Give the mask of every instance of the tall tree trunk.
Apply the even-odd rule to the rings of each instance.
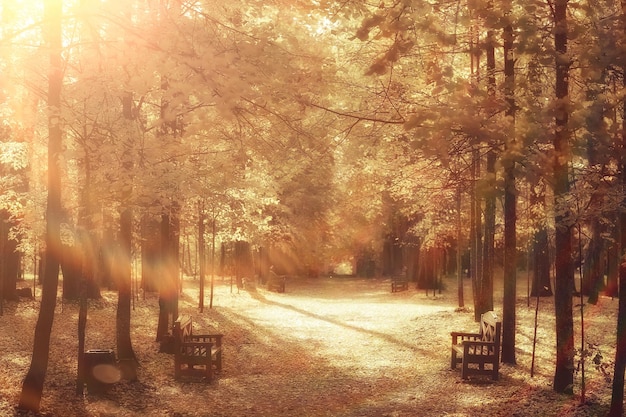
[[[474,148],[472,159],[472,177],[473,185],[471,190],[470,209],[470,266],[474,303],[474,317],[476,321],[480,320],[479,304],[480,290],[480,280],[482,268],[482,261],[481,250],[482,236],[481,207],[480,200],[477,195],[476,185],[477,179],[480,173],[480,156],[478,150]]]
[[[488,311],[493,310],[493,282],[495,250],[495,221],[496,201],[495,184],[496,170],[496,154],[495,145],[492,140],[488,145],[489,149],[487,153],[486,162],[486,172],[487,178],[491,183],[489,188],[493,191],[485,195],[484,234],[482,260],[482,271],[480,272],[479,297],[478,309],[477,313],[480,315]],[[487,87],[489,96],[495,100],[496,90],[496,82],[495,73],[496,69],[495,58],[495,35],[494,30],[490,28],[487,33],[486,50],[487,72]],[[491,3],[488,7],[492,8]]]
[[[156,334],[156,342],[161,341],[166,337],[169,331],[170,325],[171,306],[172,292],[177,292],[176,288],[172,288],[172,279],[170,275],[170,261],[169,256],[170,234],[170,216],[166,214],[161,215],[160,232],[160,239],[161,245],[159,258],[161,263],[157,265],[156,271],[160,277],[158,284],[159,298],[158,297],[159,310]],[[174,316],[173,320],[177,320]]]
[[[513,45],[514,38],[512,24],[509,20],[504,29],[504,72],[505,76],[504,91],[507,103],[507,108],[505,113],[510,124],[508,135],[505,145],[505,156],[503,161],[504,173],[504,284],[503,307],[502,350],[502,363],[516,364],[515,349],[516,319],[517,250],[516,225],[517,213],[516,209],[517,199],[515,172],[515,159],[514,155],[516,146],[515,129],[515,83]],[[508,11],[506,15],[510,18],[511,3],[507,2]]]
[[[132,346],[131,335],[131,308],[132,286],[131,274],[133,214],[130,205],[130,192],[127,192],[123,197],[119,223],[120,233],[120,245],[121,253],[117,260],[119,276],[117,280],[118,292],[118,300],[116,322],[117,348],[122,378],[133,381],[137,379],[137,360]],[[129,125],[132,119],[132,95],[128,93],[123,96],[123,115]],[[133,163],[131,151],[125,153],[126,160],[122,163],[126,174],[130,177]],[[132,129],[128,128],[126,134],[131,135]]]
[[[620,258],[621,246],[619,242],[621,238],[620,236],[621,232],[619,222],[620,224],[619,216],[615,215],[614,226],[611,231],[612,241],[607,249],[607,284],[604,292],[607,297],[618,297],[619,266],[621,262]]]
[[[99,288],[96,282],[96,271],[98,267],[98,239],[93,231],[94,227],[92,218],[96,211],[92,194],[91,173],[88,153],[85,165],[85,180],[82,193],[83,209],[78,221],[79,225],[74,246],[79,248],[78,254],[80,261],[79,294],[79,313],[77,331],[78,341],[76,395],[82,395],[86,381],[85,374],[85,348],[88,306],[87,301],[89,297],[100,298]]]
[[[548,233],[546,223],[546,219],[541,219],[534,225],[535,231],[533,236],[532,247],[533,271],[533,278],[530,296],[534,297],[553,296],[550,272],[551,272],[551,266],[549,252],[549,248]],[[530,204],[533,210],[538,208],[541,213],[545,213],[545,181],[539,180],[538,184],[530,186]]]
[[[18,242],[14,239],[10,238],[9,234],[11,227],[15,225],[15,222],[11,220],[9,212],[5,210],[0,210],[0,302],[0,313],[2,306],[2,300],[15,300],[18,298],[16,290],[19,273],[20,254],[17,250]]]
[[[212,218],[212,241],[211,252],[212,250],[211,259],[211,270],[210,293],[210,300],[209,307],[211,310],[213,306],[214,294],[215,268],[215,256],[216,226],[216,222],[215,213],[213,213]]]
[[[200,281],[199,283],[200,287],[199,296],[199,309],[202,314],[204,309],[205,287],[206,264],[205,235],[205,223],[204,208],[202,203],[199,203],[198,218],[198,242],[199,264],[199,277]]]
[[[70,246],[65,244],[62,249],[62,255],[60,261],[60,268],[63,276],[62,287],[62,296],[64,300],[70,300],[74,301],[79,300],[80,296],[81,274],[81,248],[76,244]]]
[[[142,238],[141,245],[141,281],[144,292],[153,292],[157,291],[158,283],[161,273],[160,268],[162,255],[161,244],[161,235],[159,231],[160,223],[152,216],[145,214],[141,220],[141,234]]]
[[[599,294],[604,284],[604,272],[606,268],[606,257],[602,256],[605,249],[604,240],[602,236],[602,231],[603,227],[600,220],[599,216],[593,216],[590,222],[591,238],[585,256],[585,260],[583,270],[583,276],[581,288],[582,294],[588,295],[588,302],[591,304],[596,304],[599,298]]]
[[[465,304],[464,302],[463,279],[464,275],[462,269],[462,243],[461,245],[462,237],[461,200],[462,194],[462,190],[460,184],[457,187],[457,234],[456,264],[457,280],[457,289],[458,307],[464,308]]]
[[[495,256],[495,213],[496,215],[495,176],[496,153],[492,148],[487,152],[486,165],[486,172],[492,182],[492,191],[485,196],[484,232],[482,258],[482,270],[479,288],[479,293],[480,307],[478,313],[481,314],[494,309],[493,294],[494,260]]]
[[[77,244],[82,249],[79,254],[80,258],[81,270],[79,285],[79,313],[77,329],[78,344],[77,361],[77,373],[76,394],[82,396],[86,379],[84,358],[88,308],[87,301],[91,285],[93,285],[95,272],[95,264],[96,255],[95,244],[96,240],[91,232],[89,232],[92,226],[91,221],[91,216],[83,216],[81,220],[85,222],[85,229],[79,230]]]
[[[626,363],[626,266],[624,262],[620,262],[619,271],[619,295],[616,340],[616,347],[613,377],[611,403],[608,417],[622,417],[624,409],[624,390]],[[626,248],[626,213],[620,213],[619,225],[621,233],[620,252],[624,256],[624,248]],[[621,163],[622,186],[626,189],[626,155],[622,154],[623,159]],[[624,154],[626,147],[626,134],[624,134],[624,147],[622,151]]]
[[[50,67],[48,83],[48,127],[49,131],[48,150],[48,188],[46,218],[46,258],[42,289],[42,296],[39,314],[35,329],[31,364],[23,382],[18,408],[35,412],[39,411],[49,359],[50,338],[56,304],[61,246],[60,235],[60,226],[62,210],[61,203],[61,171],[59,165],[62,148],[62,135],[60,119],[61,95],[63,77],[61,49],[62,45],[62,0],[50,0],[44,3],[44,10],[46,26],[45,33],[50,50]]]
[[[606,268],[606,257],[602,255],[607,246],[603,235],[607,230],[602,219],[602,206],[606,192],[600,179],[605,171],[606,163],[603,156],[611,153],[605,145],[608,135],[604,121],[606,104],[602,97],[602,90],[597,87],[606,80],[603,73],[598,79],[591,79],[587,91],[587,99],[593,103],[586,118],[587,132],[585,136],[587,144],[587,162],[589,170],[597,170],[594,179],[594,187],[587,210],[591,215],[589,220],[590,238],[585,257],[581,287],[582,294],[588,295],[588,302],[593,305],[598,302],[600,291],[604,285],[604,272]]]
[[[534,297],[547,297],[553,295],[550,274],[550,269],[548,233],[544,224],[541,228],[534,233],[533,246],[533,252],[531,256],[533,257],[533,280],[530,295]]]
[[[534,297],[541,296],[553,296],[551,277],[552,263],[550,254],[547,228],[549,223],[546,201],[546,184],[550,182],[545,179],[546,172],[539,166],[535,166],[532,171],[540,174],[536,177],[527,179],[530,189],[530,213],[537,212],[540,216],[533,216],[533,229],[535,230],[532,242],[532,261],[533,281],[530,295]],[[542,95],[542,71],[540,63],[535,58],[528,63],[528,75],[532,93],[536,96]],[[539,143],[533,152],[537,154],[545,153],[544,143]],[[541,105],[533,102],[532,110],[538,114],[542,113]],[[536,158],[539,162],[543,158]]]
[[[129,208],[125,208],[120,215],[121,255],[116,261],[120,262],[119,269],[119,276],[117,281],[118,293],[118,300],[116,320],[116,332],[118,356],[120,363],[120,368],[123,378],[131,381],[137,379],[136,371],[137,367],[137,360],[132,346],[131,337],[131,305],[132,289],[131,274],[132,220],[132,210]]]
[[[160,308],[157,332],[157,341],[159,341],[167,334],[168,330],[176,319],[178,315],[179,270],[178,266],[179,240],[179,227],[177,207],[177,203],[172,203],[169,214],[162,214],[161,219],[162,265],[161,272],[161,280],[159,288],[159,304]]]
[[[6,243],[5,245],[4,233],[5,235],[4,228],[4,221],[0,216],[0,316],[4,316],[4,303],[5,281],[5,266],[6,262],[3,256],[5,249]]]
[[[86,382],[85,365],[84,357],[86,336],[87,314],[88,310],[87,297],[82,293],[79,300],[79,313],[77,327],[78,348],[77,357],[77,368],[76,391],[76,395],[82,395],[84,392],[84,386]]]
[[[169,237],[170,244],[168,248],[170,262],[169,266],[171,270],[170,274],[173,284],[174,291],[170,306],[174,321],[178,316],[179,312],[179,308],[178,304],[179,300],[179,293],[182,293],[182,282],[180,272],[180,260],[179,256],[180,252],[180,206],[178,202],[174,201],[171,207],[171,214],[170,239]]]
[[[616,338],[616,348],[614,366],[611,403],[608,415],[608,417],[622,417],[624,410],[624,389],[626,365],[626,264],[623,260],[626,252],[626,213],[623,209],[619,216],[620,248],[619,252],[622,260],[619,264],[618,291],[619,297]],[[621,150],[620,161],[622,190],[626,192],[626,101],[623,105],[621,141],[620,152]],[[626,1],[622,0],[622,36],[626,40]],[[622,74],[623,86],[626,87],[626,64],[622,68]]]
[[[569,60],[567,53],[567,12],[568,0],[555,0],[554,5],[554,15],[556,60],[556,94],[554,148],[555,152],[554,161],[555,231],[556,258],[555,301],[556,331],[556,365],[553,388],[556,392],[573,394],[574,353],[573,310],[574,266],[572,255],[573,251],[572,242],[572,213],[566,198],[570,190],[569,177],[569,162],[570,158],[568,120],[569,116],[568,103],[568,84]]]

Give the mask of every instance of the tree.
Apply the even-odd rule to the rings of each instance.
[[[20,273],[20,251],[18,251],[18,242],[16,231],[19,226],[19,218],[23,217],[20,196],[25,190],[27,182],[25,169],[28,165],[28,161],[24,159],[26,151],[25,144],[20,142],[12,126],[5,122],[0,128],[0,144],[1,152],[5,155],[0,162],[0,315],[2,315],[2,304],[5,299],[11,300],[17,298],[16,289],[17,283]]]
[[[624,409],[624,387],[626,364],[626,265],[623,260],[626,250],[626,212],[622,209],[619,216],[619,229],[621,261],[619,265],[619,298],[617,324],[616,339],[616,347],[613,378],[611,402],[608,417],[622,417]],[[622,103],[622,121],[620,155],[620,176],[622,191],[626,191],[626,103]],[[622,36],[626,38],[626,4],[622,2],[622,13],[621,17],[622,31]],[[626,86],[626,65],[622,64],[622,81],[624,86]]]
[[[176,204],[173,204],[170,213],[165,213],[161,215],[161,261],[159,270],[160,276],[159,285],[159,318],[157,328],[157,341],[161,341],[168,333],[174,322],[178,316],[178,302],[179,282],[178,278],[179,270],[178,256],[179,252],[179,231],[178,222],[179,210]]]
[[[525,128],[520,134],[522,146],[528,150],[525,156],[525,164],[529,167],[523,172],[526,185],[527,183],[528,215],[529,224],[525,227],[530,230],[529,236],[530,260],[533,278],[530,296],[552,296],[551,271],[552,267],[551,254],[549,242],[549,217],[553,215],[548,207],[547,198],[550,171],[546,171],[543,167],[549,166],[550,162],[546,156],[552,145],[552,138],[548,136],[545,127],[550,121],[535,98],[543,94],[542,89],[547,82],[546,78],[538,61],[540,56],[534,56],[529,58],[528,70],[525,76],[531,98],[520,106],[523,110],[522,116]]]
[[[199,273],[199,303],[198,307],[201,314],[204,310],[205,288],[206,264],[206,254],[205,231],[205,221],[206,217],[204,211],[204,205],[202,201],[198,201],[198,251]],[[213,296],[212,292],[213,288],[211,286],[211,302]]]
[[[538,183],[530,182],[530,194],[529,203],[533,211],[537,213],[541,216],[537,221],[531,242],[532,247],[530,255],[532,259],[532,272],[533,278],[530,295],[534,297],[553,296],[550,272],[551,268],[548,234],[548,228],[546,224],[547,219],[545,217],[546,213],[545,202],[546,185],[544,179],[539,179]]]
[[[556,392],[573,393],[574,353],[573,304],[574,273],[572,233],[573,217],[568,199],[570,189],[569,166],[570,157],[568,120],[569,116],[568,104],[569,92],[568,78],[570,59],[567,54],[567,41],[568,37],[567,16],[568,0],[556,0],[554,4],[554,38],[556,54],[555,61],[555,92],[556,98],[555,109],[554,158],[553,162],[555,206],[555,245],[557,249],[556,257],[555,302],[556,330],[556,365],[553,388]]]
[[[488,187],[489,191],[484,198],[484,234],[482,256],[482,270],[476,278],[479,282],[475,312],[475,319],[480,320],[483,313],[493,310],[493,284],[495,257],[495,238],[496,196],[497,188],[495,183],[496,175],[496,161],[497,157],[495,140],[491,139],[487,145],[488,147],[486,158],[486,171],[487,181],[493,182]],[[486,37],[487,93],[492,100],[496,102],[496,63],[495,54],[496,46],[495,31],[493,27],[488,27]],[[492,11],[494,6],[490,3],[487,10]]]
[[[61,200],[61,175],[59,163],[62,152],[61,105],[61,94],[63,82],[62,39],[62,0],[50,0],[45,3],[46,38],[50,55],[50,66],[48,82],[48,130],[49,134],[48,145],[48,191],[46,215],[47,220],[46,235],[46,259],[43,280],[41,305],[35,331],[31,364],[23,382],[18,408],[35,412],[39,411],[48,364],[51,332],[56,304],[61,245],[60,226],[62,213]]]
[[[117,353],[123,378],[133,380],[137,380],[137,359],[132,346],[131,333],[131,302],[132,290],[131,269],[132,251],[133,213],[130,204],[130,188],[124,193],[119,220],[119,258],[115,261],[119,262],[117,279],[118,299],[116,322]],[[122,99],[123,108],[122,112],[128,128],[126,132],[132,137],[132,93],[126,93]],[[132,185],[132,177],[133,155],[131,142],[127,139],[125,142],[128,149],[123,160],[122,165],[130,179]]]
[[[504,169],[504,281],[503,316],[502,343],[502,362],[516,364],[515,351],[516,317],[515,305],[517,281],[517,198],[515,164],[518,154],[515,127],[516,105],[515,96],[514,41],[513,24],[511,20],[511,1],[506,1],[505,17],[506,21],[503,29],[504,47],[504,94],[507,105],[505,113],[506,117],[507,135],[505,142],[505,153],[502,164]]]
[[[12,230],[17,226],[17,222],[13,219],[11,214],[8,210],[0,209],[0,279],[0,316],[1,314],[1,305],[5,299],[14,301],[17,297],[16,291],[18,278],[20,274],[20,252],[17,250],[18,246],[18,241],[12,236]]]
[[[583,143],[587,165],[576,173],[577,181],[576,189],[578,197],[581,217],[579,226],[588,237],[582,270],[581,293],[588,296],[589,304],[596,304],[599,299],[600,291],[604,289],[604,276],[608,263],[607,254],[611,239],[606,239],[615,223],[612,219],[618,210],[617,206],[620,200],[619,192],[614,185],[619,183],[614,167],[619,166],[619,162],[615,157],[614,147],[620,143],[615,140],[615,135],[611,130],[611,125],[615,126],[613,103],[608,100],[610,89],[614,88],[611,79],[613,63],[621,60],[614,53],[598,54],[600,50],[612,50],[616,40],[617,33],[604,26],[596,27],[591,26],[585,34],[583,42],[594,47],[581,51],[579,60],[585,61],[583,67],[589,69],[580,72],[585,82],[584,97],[587,104],[585,108]],[[589,15],[596,14],[602,19],[608,11],[603,8],[590,8]]]

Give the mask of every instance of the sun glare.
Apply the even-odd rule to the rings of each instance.
[[[5,27],[0,29],[0,33],[2,33],[9,27],[29,27],[42,19],[44,9],[44,5],[47,0],[14,0],[10,1],[0,1],[0,25]],[[6,33],[11,33],[7,30]]]
[[[5,4],[3,3],[0,7],[4,13],[5,10],[12,10],[18,9],[24,12],[38,12],[43,10],[47,2],[52,0],[13,0]]]

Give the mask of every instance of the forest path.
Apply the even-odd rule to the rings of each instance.
[[[445,287],[441,294],[412,289],[392,294],[389,279],[324,278],[295,278],[287,282],[286,293],[274,293],[261,288],[239,291],[220,279],[216,280],[213,308],[208,309],[208,286],[204,312],[198,310],[198,279],[186,278],[179,311],[193,316],[195,333],[216,331],[224,334],[223,372],[211,382],[174,380],[172,355],[160,353],[155,338],[158,310],[158,294],[142,294],[133,300],[131,323],[133,346],[140,362],[139,381],[117,383],[106,394],[75,396],[77,303],[58,304],[51,339],[50,360],[42,404],[42,415],[73,417],[95,416],[232,417],[393,417],[438,416],[470,417],[480,415],[509,417],[560,416],[584,417],[604,415],[610,399],[610,386],[588,360],[587,373],[587,405],[579,406],[577,397],[559,396],[550,389],[554,366],[554,308],[552,298],[540,299],[538,338],[534,379],[529,376],[534,328],[534,304],[527,304],[524,279],[518,284],[516,347],[518,365],[502,365],[499,382],[485,378],[462,382],[459,371],[450,370],[450,331],[476,331],[472,311],[458,311],[454,278],[444,280]],[[0,323],[0,416],[11,416],[29,362],[39,303],[36,299],[8,304]],[[585,306],[586,340],[603,354],[602,363],[610,363],[614,353],[617,301],[603,297],[597,306]],[[103,298],[89,304],[86,348],[115,348],[115,319],[117,293],[103,290]],[[466,305],[471,299],[470,280],[465,280]],[[501,313],[501,293],[495,293],[496,312]],[[580,392],[580,377],[577,373],[575,391]],[[574,314],[577,330],[580,315]]]
[[[458,371],[450,371],[450,332],[454,330],[476,331],[472,313],[458,311],[455,290],[434,294],[412,288],[407,292],[391,293],[389,279],[323,278],[300,278],[287,282],[287,293],[275,293],[260,289],[248,291],[216,292],[216,305],[223,322],[234,326],[228,332],[237,352],[218,381],[220,390],[233,388],[233,392],[245,392],[241,399],[247,408],[240,412],[257,416],[419,416],[424,415],[471,416],[477,413],[506,416],[547,415],[586,415],[585,408],[559,405],[550,389],[554,340],[552,299],[542,299],[538,335],[536,376],[531,380],[528,373],[533,331],[534,308],[525,305],[524,296],[518,297],[518,351],[518,367],[502,366],[500,382],[485,379],[463,382]],[[615,319],[592,313],[594,319],[610,324]],[[616,304],[607,299],[598,309],[611,308]],[[525,283],[520,279],[517,294],[525,294]],[[222,410],[222,397],[210,397]],[[471,294],[470,281],[465,280],[465,295]],[[455,280],[446,281],[447,288],[455,286]],[[601,334],[603,326],[593,330]],[[496,292],[496,303],[502,293]]]
[[[443,297],[428,297],[414,290],[391,294],[389,281],[380,279],[318,278],[288,281],[286,293],[274,293],[261,289],[218,297],[217,304],[227,302],[220,311],[229,321],[257,336],[253,341],[245,339],[239,346],[240,368],[252,370],[258,367],[265,369],[259,377],[260,390],[269,387],[260,397],[264,415],[316,415],[360,415],[373,407],[373,415],[380,415],[375,404],[392,401],[409,402],[417,400],[416,392],[406,389],[406,384],[412,380],[431,381],[430,386],[419,387],[421,394],[426,395],[437,384],[432,384],[433,377],[453,383],[459,376],[449,370],[449,356],[442,361],[442,351],[448,352],[450,340],[450,320],[456,316],[463,321],[463,314],[454,313],[454,307],[441,302]],[[231,379],[235,375],[225,372],[219,383],[237,383]]]

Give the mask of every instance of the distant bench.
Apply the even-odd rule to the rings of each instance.
[[[275,291],[280,293],[284,293],[285,291],[286,276],[282,275],[281,277],[274,272],[270,270],[266,286],[269,291]]]
[[[396,278],[398,279],[392,279],[391,284],[391,291],[392,293],[397,292],[404,291],[408,290],[408,282],[406,279],[402,279]]]
[[[451,368],[455,370],[458,363],[462,363],[462,370],[461,375],[463,379],[467,379],[471,375],[484,375],[491,376],[493,380],[497,380],[499,376],[499,370],[501,330],[501,323],[496,315],[492,310],[483,314],[481,318],[479,333],[452,332]],[[490,365],[488,369],[484,365]]]
[[[188,315],[181,315],[174,323],[173,329],[175,364],[175,379],[180,379],[181,376],[197,376],[204,377],[209,381],[213,379],[214,372],[220,372],[222,368],[222,334],[193,335],[192,317]]]

